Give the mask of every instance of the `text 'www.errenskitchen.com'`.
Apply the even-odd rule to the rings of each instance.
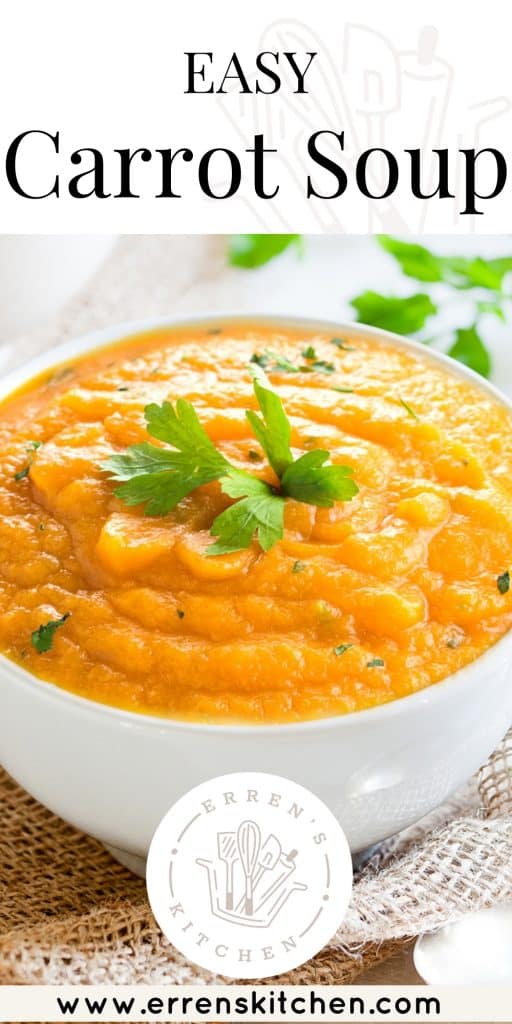
[[[83,986],[0,986],[0,1022],[71,1021],[75,1024],[84,1021],[126,1022],[137,1021],[209,1022],[248,1021],[335,1021],[344,1017],[354,1021],[395,1020],[405,1018],[418,1021],[440,1019],[443,995],[413,986],[397,987],[294,986],[250,985],[231,985]]]
[[[512,1003],[512,986],[486,986],[444,987],[412,985],[396,986],[276,985],[269,984],[191,985],[36,985],[32,986],[0,985],[0,1022],[74,1022],[102,1021],[106,1024],[117,1022],[180,1022],[184,1024],[202,1021],[227,1023],[235,1020],[274,1022],[300,1021],[307,1024],[318,1021],[333,1022],[344,1018],[356,1022],[399,1021],[478,1022],[509,1023]]]
[[[249,988],[241,995],[232,994],[212,996],[205,994],[161,996],[149,996],[144,1002],[132,996],[128,999],[105,996],[97,1000],[86,997],[65,998],[57,997],[56,1003],[62,1019],[74,1019],[85,1010],[90,1014],[90,1019],[124,1019],[135,1012],[150,1020],[154,1018],[166,1021],[226,1020],[289,1020],[326,1021],[344,1017],[354,1020],[364,1019],[365,1014],[370,1014],[373,1019],[388,1018],[392,1015],[418,1020],[423,1016],[438,1018],[441,1012],[440,1000],[436,996],[422,995],[386,995],[376,992],[372,1000],[348,994],[322,995],[321,990],[302,986],[292,996],[284,990],[267,989],[264,993]]]

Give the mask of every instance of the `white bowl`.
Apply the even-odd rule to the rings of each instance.
[[[320,795],[341,822],[353,851],[361,850],[415,822],[456,790],[484,761],[506,731],[512,719],[512,633],[508,633],[478,659],[445,680],[415,694],[375,708],[338,717],[295,724],[260,726],[196,724],[130,713],[80,698],[38,679],[0,655],[0,759],[9,773],[37,799],[70,823],[115,848],[121,859],[144,858],[156,826],[172,803],[192,787],[216,775],[241,770],[265,771],[289,777]],[[512,404],[493,387],[462,366],[401,337],[359,325],[282,317],[220,314],[128,324],[70,342],[33,361],[1,383],[0,398],[43,369],[147,328],[185,324],[226,324],[229,319],[365,335],[421,354],[421,358],[448,366],[452,373],[469,380],[512,411]]]

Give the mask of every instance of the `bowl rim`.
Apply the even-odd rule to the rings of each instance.
[[[224,311],[204,311],[194,314],[175,314],[124,321],[71,338],[39,354],[5,376],[0,382],[0,405],[19,388],[46,370],[57,369],[70,359],[74,360],[142,334],[168,328],[187,328],[246,323],[295,329],[346,332],[353,336],[368,337],[383,344],[392,344],[428,362],[443,366],[450,375],[469,381],[512,413],[512,401],[494,385],[466,366],[419,342],[383,329],[342,319],[336,320],[304,316],[291,316],[284,313],[252,313],[247,311],[228,310]],[[511,629],[473,661],[437,682],[411,694],[361,710],[296,722],[256,723],[210,723],[130,711],[84,697],[33,674],[0,652],[0,674],[11,673],[16,680],[56,703],[65,703],[79,711],[113,719],[127,726],[147,727],[164,731],[205,732],[216,735],[250,735],[267,736],[281,733],[291,737],[296,734],[349,728],[404,715],[422,705],[441,702],[475,672],[483,661],[490,661],[503,646],[512,645]]]

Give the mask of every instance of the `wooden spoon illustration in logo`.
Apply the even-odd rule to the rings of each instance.
[[[253,916],[253,884],[254,874],[257,866],[261,842],[261,831],[255,822],[249,820],[241,823],[237,833],[237,843],[240,860],[245,879],[245,904],[244,909],[247,916]]]
[[[217,838],[218,844],[218,857],[225,864],[226,874],[226,901],[225,905],[227,910],[233,910],[233,904],[234,865],[239,859],[239,855],[237,843],[236,833],[232,832],[219,833]]]

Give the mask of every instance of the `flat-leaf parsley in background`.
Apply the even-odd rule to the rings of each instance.
[[[357,319],[366,324],[395,332],[400,334],[409,335],[417,332],[423,328],[429,316],[437,313],[437,308],[428,295],[424,293],[418,293],[404,298],[382,295],[373,291],[366,291],[351,301],[351,304],[357,312]]]
[[[256,438],[265,454],[278,482],[276,486],[232,465],[218,450],[205,432],[192,405],[184,399],[178,399],[174,408],[170,402],[147,405],[144,412],[149,435],[169,446],[165,448],[146,442],[131,446],[122,454],[115,455],[102,463],[102,467],[120,485],[114,493],[127,505],[144,505],[146,515],[166,515],[187,495],[202,485],[218,479],[222,492],[235,501],[215,519],[210,532],[217,540],[205,550],[208,555],[226,554],[249,547],[255,537],[265,552],[282,538],[284,530],[284,510],[286,498],[321,507],[332,507],[335,501],[348,501],[359,492],[349,466],[329,464],[329,452],[319,449],[306,452],[295,459],[290,448],[291,427],[280,399],[271,386],[260,366],[253,364],[251,368],[256,398],[260,412],[248,409],[246,416]]]
[[[425,285],[442,285],[451,290],[453,295],[464,293],[472,303],[473,309],[469,322],[454,328],[447,351],[450,356],[485,377],[489,377],[492,368],[490,355],[482,335],[481,321],[483,316],[492,315],[505,324],[507,304],[512,301],[512,292],[507,290],[507,280],[512,274],[512,256],[489,258],[439,255],[420,243],[404,241],[387,235],[377,236],[378,244],[397,262],[404,275]],[[419,334],[439,311],[439,305],[425,288],[404,297],[380,293],[370,289],[353,298],[351,302],[359,322],[408,336]],[[228,260],[231,265],[247,268],[256,268],[268,262],[293,245],[300,251],[302,235],[255,234],[255,235],[229,235]],[[262,368],[269,368],[268,357],[264,354],[260,356]],[[428,342],[441,340],[441,334],[429,336]],[[289,368],[298,371],[305,368],[297,366]],[[442,300],[443,307],[449,301],[448,297]],[[324,372],[331,372],[326,363]]]
[[[473,305],[469,324],[453,329],[451,342],[447,350],[449,355],[485,377],[489,376],[492,368],[490,355],[481,334],[481,317],[491,314],[502,322],[506,320],[506,307],[512,298],[512,293],[506,289],[507,279],[512,273],[512,257],[483,258],[439,255],[422,245],[383,235],[376,239],[381,247],[396,260],[405,276],[425,284],[436,285],[441,284],[453,290],[454,294],[464,292]],[[366,291],[350,301],[360,322],[406,335],[415,334],[422,330],[430,317],[438,313],[438,306],[425,291],[404,297],[384,295],[371,291]],[[437,339],[431,335],[429,342]]]
[[[229,236],[228,249],[228,260],[231,265],[248,269],[259,267],[265,264],[293,245],[298,252],[302,252],[302,236],[298,234],[236,234]]]

